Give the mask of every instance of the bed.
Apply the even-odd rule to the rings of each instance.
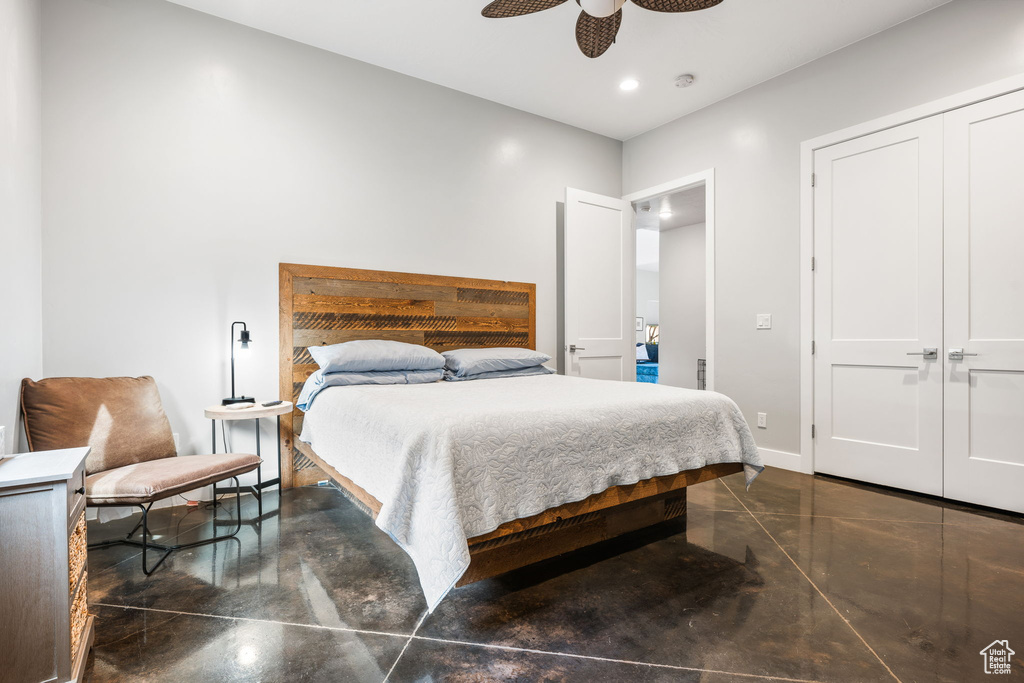
[[[755,445],[735,404],[718,394],[702,391],[688,418],[701,424],[687,446],[662,450],[635,467],[612,467],[612,463],[632,462],[623,449],[653,448],[628,423],[651,411],[664,415],[686,390],[552,376],[384,387],[346,387],[322,391],[307,416],[296,410],[281,421],[283,487],[311,484],[330,477],[413,557],[431,610],[453,585],[465,585],[685,514],[687,486],[746,470],[748,481],[761,469]],[[439,351],[471,347],[535,347],[535,285],[522,283],[287,264],[280,264],[281,396],[296,399],[306,379],[317,369],[306,347],[360,339],[389,339],[425,345]],[[549,494],[547,482],[556,470],[536,469],[555,452],[567,453],[574,442],[578,445],[565,469],[568,489]],[[515,495],[494,496],[476,483],[515,489]],[[688,429],[682,423],[668,426],[659,438]],[[602,436],[601,425],[611,425],[618,435]],[[625,398],[610,395],[624,390],[644,392]],[[387,447],[403,456],[389,465]],[[503,470],[523,470],[503,479]],[[555,414],[568,404],[570,412]]]

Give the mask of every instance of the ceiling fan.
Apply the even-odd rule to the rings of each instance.
[[[595,58],[604,53],[614,41],[622,21],[622,7],[627,0],[576,0],[582,9],[576,25],[576,38],[578,46],[585,56]],[[558,6],[568,0],[494,0],[482,10],[482,16],[490,18],[504,18],[528,14]],[[644,9],[667,13],[688,12],[706,9],[720,4],[723,0],[631,0]]]

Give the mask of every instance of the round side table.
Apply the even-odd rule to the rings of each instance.
[[[211,420],[212,434],[212,453],[217,454],[216,426],[218,421],[254,420],[256,424],[256,455],[261,457],[261,444],[259,420],[265,418],[276,417],[278,436],[280,432],[280,416],[292,412],[293,404],[287,400],[272,406],[264,406],[258,400],[251,407],[231,409],[229,406],[217,405],[210,406],[205,409],[205,417]],[[260,517],[263,513],[262,502],[262,489],[280,484],[281,461],[282,455],[280,438],[278,438],[277,454],[278,476],[265,482],[262,478],[262,464],[257,470],[257,481],[256,485],[220,488],[214,485],[213,493],[215,500],[219,493],[233,493],[250,492],[257,498]]]

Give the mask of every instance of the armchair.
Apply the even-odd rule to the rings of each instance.
[[[171,428],[162,406],[156,384],[151,376],[133,378],[50,378],[37,381],[23,380],[21,388],[21,404],[29,450],[34,451],[90,446],[92,450],[86,460],[86,506],[135,506],[141,509],[142,517],[134,529],[123,539],[90,544],[89,548],[123,544],[141,547],[143,573],[148,576],[175,550],[209,544],[235,536],[241,527],[241,507],[237,476],[257,469],[261,461],[256,455],[237,453],[177,457]],[[148,513],[154,502],[226,479],[235,479],[237,525],[231,533],[185,544],[165,545],[149,541]],[[151,568],[147,565],[148,550],[162,551],[163,555]],[[131,538],[142,527],[142,541]]]

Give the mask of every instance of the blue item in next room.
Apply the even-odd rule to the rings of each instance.
[[[636,370],[636,378],[637,382],[652,383],[657,384],[659,371],[658,368],[658,363],[646,362],[648,363],[637,363]]]

